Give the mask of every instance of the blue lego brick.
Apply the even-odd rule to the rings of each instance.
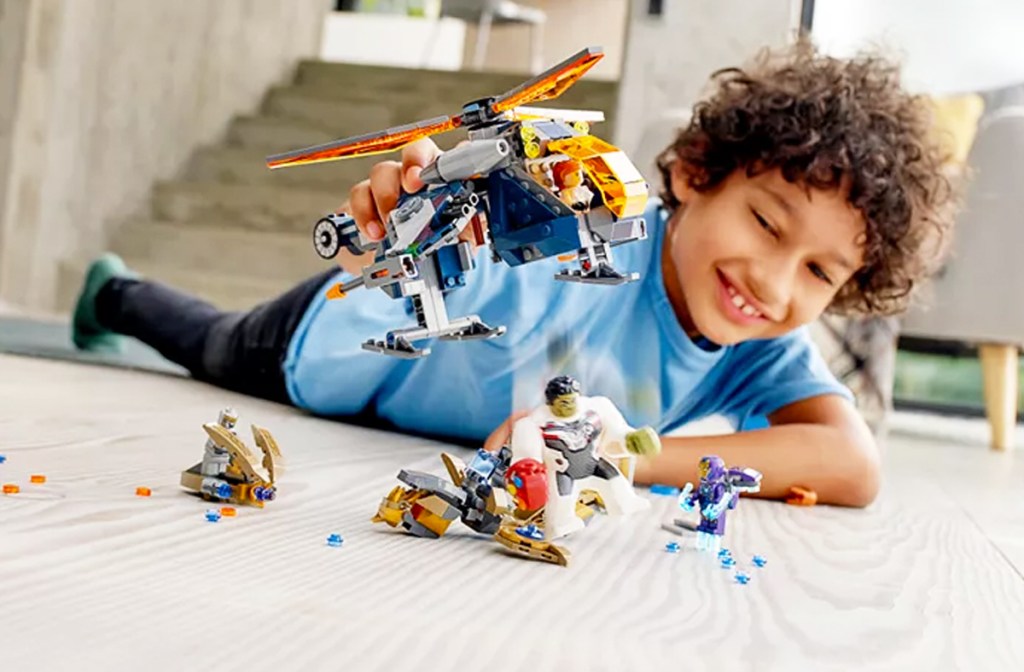
[[[212,522],[218,522],[221,518],[221,513],[214,509],[210,509],[205,512],[205,517],[207,521]]]
[[[482,449],[478,449],[477,453],[467,467],[468,469],[476,472],[484,479],[488,479],[499,465],[497,456]]]
[[[327,545],[333,547],[340,547],[343,543],[344,540],[340,534],[335,533],[330,535],[327,539]]]
[[[667,552],[674,553],[678,553],[681,547],[679,543],[673,541],[666,544],[665,549]]]
[[[463,268],[459,255],[458,247],[454,245],[448,245],[438,250],[434,256],[440,287],[444,290],[450,290],[466,285],[465,273],[468,269]]]
[[[762,556],[758,555],[754,555],[752,559],[753,564],[760,568],[766,566],[767,560]]]
[[[577,217],[573,215],[560,215],[558,211],[547,205],[514,178],[503,171],[499,171],[488,176],[489,210],[488,230],[492,240],[492,247],[501,259],[510,266],[517,266],[533,261],[578,251],[581,247]]]
[[[745,585],[751,581],[750,576],[742,572],[738,572],[735,576],[735,580],[737,583]]]

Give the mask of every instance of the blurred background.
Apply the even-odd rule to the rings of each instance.
[[[0,0],[0,313],[0,351],[13,318],[66,319],[88,261],[102,250],[114,250],[142,273],[194,292],[225,308],[244,308],[270,297],[324,267],[310,245],[309,230],[317,213],[338,207],[352,184],[365,176],[376,157],[277,171],[266,170],[266,155],[458,111],[469,100],[506,91],[585,46],[603,46],[605,59],[557,102],[557,106],[603,110],[608,120],[593,132],[625,150],[656,186],[652,159],[669,142],[714,69],[743,63],[764,46],[778,46],[806,32],[827,52],[845,57],[864,47],[881,47],[904,62],[907,87],[928,96],[957,160],[950,170],[970,172],[972,180],[950,260],[919,306],[902,320],[821,320],[813,332],[835,371],[857,392],[863,412],[880,434],[894,406],[989,418],[992,446],[1008,449],[1021,408],[1019,347],[1024,339],[1024,267],[1024,3],[1020,0],[900,0],[240,0],[152,2],[133,0]],[[461,139],[454,133],[436,139],[445,148]]]

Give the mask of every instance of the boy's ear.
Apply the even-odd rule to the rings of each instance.
[[[694,192],[689,182],[688,176],[683,168],[683,163],[681,159],[676,159],[671,166],[670,173],[671,191],[680,204],[686,205]]]

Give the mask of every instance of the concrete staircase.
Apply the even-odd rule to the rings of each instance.
[[[520,84],[527,77],[518,75],[406,70],[308,61],[300,64],[293,84],[269,91],[258,114],[234,118],[221,145],[198,148],[178,179],[154,184],[148,213],[117,228],[108,246],[144,275],[198,295],[225,309],[244,309],[275,296],[310,275],[330,266],[313,251],[310,232],[315,221],[324,213],[340,207],[352,185],[368,176],[370,167],[378,161],[398,158],[398,153],[270,171],[263,162],[267,155],[445,114],[456,114],[464,102],[500,93]],[[611,141],[617,84],[583,79],[559,99],[539,105],[603,110],[609,121],[594,128],[596,134]],[[63,309],[70,308],[80,285],[85,264],[78,262],[62,266],[59,301]],[[442,148],[451,148],[466,135],[456,131],[434,138]]]

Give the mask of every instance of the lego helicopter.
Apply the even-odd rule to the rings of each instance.
[[[468,129],[468,141],[438,157],[420,172],[426,189],[414,194],[403,193],[385,225],[385,238],[371,242],[358,229],[353,218],[343,213],[328,214],[316,223],[313,233],[315,251],[324,259],[335,258],[343,246],[355,254],[373,253],[373,262],[363,268],[361,276],[330,288],[327,298],[338,299],[359,286],[378,287],[394,299],[410,298],[418,326],[389,331],[383,340],[369,339],[362,348],[407,359],[426,356],[431,350],[414,346],[423,339],[462,340],[494,338],[503,334],[506,326],[490,326],[474,315],[449,318],[443,294],[465,283],[465,274],[474,268],[474,246],[489,245],[494,263],[502,261],[513,267],[554,256],[562,260],[579,259],[579,270],[563,270],[555,275],[556,280],[615,285],[636,280],[639,274],[620,272],[613,267],[611,247],[647,237],[644,215],[649,185],[622,151],[589,133],[589,122],[604,120],[603,113],[524,107],[529,103],[557,98],[604,56],[600,48],[587,48],[505,94],[465,103],[460,114],[440,117],[268,157],[267,165],[273,169],[395,151],[417,140],[462,127]]]

